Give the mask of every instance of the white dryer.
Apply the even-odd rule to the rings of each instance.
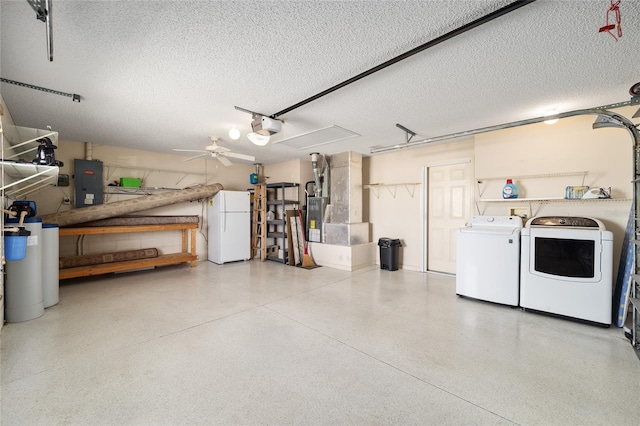
[[[611,322],[612,304],[613,256],[613,235],[611,231],[607,231],[603,223],[597,219],[581,217],[534,217],[528,221],[522,235],[520,304],[523,308],[556,314],[598,323],[609,326]]]
[[[519,298],[520,232],[523,226],[522,219],[517,216],[473,216],[465,227],[459,229],[457,235],[456,282],[456,293],[460,296],[464,296],[491,302],[514,306],[518,306]]]

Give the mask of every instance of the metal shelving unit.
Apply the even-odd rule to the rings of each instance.
[[[298,193],[299,187],[298,183],[283,182],[267,184],[267,200],[266,204],[267,210],[267,242],[273,242],[267,245],[267,259],[287,264],[288,260],[288,240],[286,214],[286,209],[293,209],[297,208],[299,201]],[[268,249],[276,245],[275,254]],[[269,220],[272,214],[274,219]],[[286,190],[289,188],[295,188],[292,190]]]

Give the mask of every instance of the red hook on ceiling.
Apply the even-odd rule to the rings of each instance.
[[[606,25],[599,28],[599,32],[607,32],[617,41],[622,36],[622,32],[620,24],[621,20],[620,11],[619,7],[622,0],[610,0],[610,5],[606,13]],[[609,19],[611,13],[614,13],[616,24],[610,24]],[[616,29],[617,25],[617,38],[612,32],[612,30]]]

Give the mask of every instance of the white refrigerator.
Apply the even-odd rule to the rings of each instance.
[[[250,213],[250,193],[243,191],[232,191],[220,190],[213,198],[209,199],[208,210],[208,260],[215,263],[220,264],[228,262],[246,260],[250,259],[251,250],[250,233],[251,222]]]

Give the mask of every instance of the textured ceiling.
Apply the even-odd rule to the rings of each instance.
[[[371,147],[393,145],[406,141],[405,133],[394,125],[399,123],[423,137],[432,137],[559,112],[629,101],[629,87],[640,80],[640,0],[622,0],[620,6],[623,35],[617,43],[609,34],[597,32],[605,22],[609,0],[573,1],[537,1],[438,45],[283,115],[284,125],[268,146],[256,147],[247,140],[252,115],[234,109],[234,105],[271,115],[509,3],[504,1],[96,1],[53,0],[54,62],[47,61],[44,24],[38,20],[26,0],[0,0],[0,75],[4,78],[80,95],[83,101],[74,104],[69,98],[2,83],[0,89],[16,125],[57,130],[61,139],[171,153],[171,148],[200,149],[209,144],[209,136],[225,136],[233,125],[242,130],[241,140],[221,142],[236,152],[255,155],[257,162],[270,163],[307,157],[314,149],[301,149],[276,142],[336,125],[360,135],[317,147],[321,153],[330,154],[352,150],[368,155]]]

